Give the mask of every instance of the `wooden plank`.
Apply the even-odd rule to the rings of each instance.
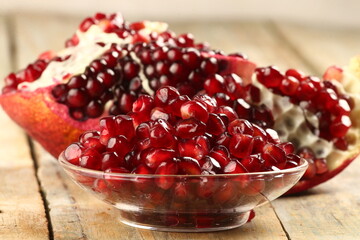
[[[347,169],[333,179],[299,196],[293,197],[287,197],[276,200],[274,204],[276,211],[291,239],[360,239],[360,232],[358,228],[360,224],[360,210],[359,206],[360,198],[360,182],[357,180],[360,173],[360,160],[356,159]],[[360,41],[360,30],[355,30],[351,31],[347,30],[331,29],[307,28],[286,24],[288,25],[279,24],[277,27],[282,39],[289,43],[291,48],[296,49],[294,56],[298,56],[317,72],[323,72],[327,66],[336,63],[343,65],[347,64],[349,58],[354,55],[359,53],[358,44]]]
[[[253,222],[238,229],[224,232],[199,234],[171,233],[153,232],[145,230],[139,230],[120,224],[117,218],[119,212],[111,207],[95,199],[88,194],[81,191],[64,174],[50,156],[46,155],[40,147],[36,145],[37,160],[39,167],[39,176],[43,190],[46,194],[54,239],[84,238],[91,239],[186,239],[236,239],[240,238],[253,239],[287,239],[277,218],[270,206],[265,206],[259,209],[257,213],[258,217]],[[28,53],[18,60],[24,64],[30,59],[34,58],[36,54],[42,51],[44,47],[49,48],[58,48],[65,36],[70,36],[73,31],[74,26],[77,26],[77,20],[67,18],[67,22],[59,21],[60,18],[52,16],[18,16],[16,19],[16,25],[20,31],[25,32],[27,37],[19,41],[19,47]],[[185,25],[178,25],[175,29],[187,30]],[[199,25],[195,30],[203,29],[207,25]],[[216,34],[207,36],[211,42]],[[235,41],[227,45],[234,47]],[[213,31],[220,31],[222,28],[218,28]],[[62,29],[55,31],[52,29]]]
[[[321,27],[306,27],[294,24],[280,24],[275,27],[280,35],[296,49],[298,55],[321,74],[325,71],[328,66],[336,64],[336,65],[343,66],[348,64],[351,57],[360,54],[360,49],[359,45],[360,37],[360,32],[358,28],[347,28]]]
[[[174,24],[169,25],[179,32],[193,32],[198,42],[206,41],[210,42],[212,47],[216,49],[220,49],[228,53],[237,52],[241,52],[248,55],[249,59],[255,62],[259,66],[276,65],[282,68],[294,67],[307,70],[306,66],[301,59],[294,58],[294,54],[288,51],[289,49],[283,46],[283,44],[272,31],[272,25],[266,23],[248,22],[209,22],[211,23],[182,24],[180,29]]]
[[[26,137],[22,130],[11,121],[2,109],[0,109],[0,123],[1,127],[0,142],[0,183],[0,239],[4,240],[31,239],[48,239],[47,222],[43,202],[40,194],[33,162],[31,158],[30,151]],[[10,38],[7,24],[4,17],[0,17],[0,69],[1,79],[3,79],[4,75],[11,71],[12,56],[10,50]],[[4,85],[2,80],[0,85]]]

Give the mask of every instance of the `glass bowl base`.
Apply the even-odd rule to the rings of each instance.
[[[210,232],[227,230],[239,227],[245,224],[248,220],[251,211],[240,213],[239,212],[231,213],[194,214],[185,213],[177,214],[147,213],[129,212],[121,211],[120,221],[125,224],[134,227],[143,229],[170,232]]]

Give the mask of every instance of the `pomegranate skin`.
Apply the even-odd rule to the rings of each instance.
[[[56,103],[50,92],[52,87],[51,85],[50,87],[39,89],[34,92],[19,92],[21,91],[0,95],[0,104],[9,117],[27,132],[32,138],[37,140],[53,157],[58,157],[62,150],[72,142],[77,141],[78,137],[86,130],[92,129],[97,130],[98,126],[98,119],[92,119],[82,122],[74,121],[68,114],[68,110],[63,105]]]

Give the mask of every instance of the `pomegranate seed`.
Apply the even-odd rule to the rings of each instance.
[[[317,91],[317,90],[315,86],[312,82],[305,80],[300,83],[300,87],[298,88],[297,97],[302,100],[309,100],[313,98],[316,95]]]
[[[233,174],[245,173],[247,172],[245,168],[242,165],[242,164],[237,161],[231,161],[225,166],[224,171],[224,173]]]
[[[181,50],[178,48],[174,48],[170,49],[167,53],[167,59],[172,62],[178,61],[181,60],[182,56]]]
[[[282,93],[286,95],[291,96],[295,95],[300,84],[299,80],[296,78],[292,76],[288,76],[282,80],[280,85],[280,89]]]
[[[107,146],[107,151],[110,152],[116,152],[119,158],[119,159],[123,159],[126,154],[131,150],[130,145],[127,139],[123,136],[116,136],[118,137],[113,137],[109,139]]]
[[[170,147],[174,145],[175,141],[173,134],[174,129],[172,129],[167,121],[162,119],[159,119],[155,120],[154,125],[151,127],[149,132],[150,136],[149,136],[151,143],[152,146],[155,147],[165,148]]]
[[[185,119],[193,117],[205,123],[208,119],[209,115],[205,106],[202,104],[196,101],[191,100],[183,104],[180,109],[182,118]]]
[[[117,168],[122,166],[124,161],[122,158],[122,160],[118,158],[117,154],[113,152],[106,152],[102,154],[101,161],[101,170],[105,171],[106,170],[110,168]]]
[[[206,107],[209,112],[214,112],[217,107],[217,103],[214,99],[207,95],[195,95],[193,99],[201,103]]]
[[[217,108],[214,112],[214,113],[218,114],[222,114],[226,115],[226,118],[227,116],[229,122],[231,122],[236,119],[238,118],[238,116],[234,110],[230,107],[226,106],[221,106]]]
[[[238,98],[234,103],[234,107],[233,107],[239,118],[249,119],[251,115],[251,107],[244,99]]]
[[[309,179],[313,178],[316,174],[316,167],[313,159],[309,158],[310,159],[306,159],[308,163],[308,167],[305,172],[303,176],[304,179]]]
[[[262,159],[260,155],[256,155],[254,156],[250,155],[249,157],[241,159],[240,164],[247,170],[245,171],[252,172],[259,172],[263,171],[264,160]]]
[[[316,160],[315,158],[316,174],[323,174],[328,171],[327,163],[325,158],[317,158]]]
[[[232,155],[239,158],[243,158],[249,156],[252,151],[253,147],[253,138],[251,135],[243,134],[234,134],[230,139],[229,146],[229,150]]]
[[[175,127],[176,135],[177,136],[184,139],[188,138],[192,138],[196,136],[199,136],[204,134],[206,130],[206,125],[202,122],[194,118],[189,118],[178,122]]]
[[[80,145],[76,143],[74,143],[70,145],[65,149],[64,154],[65,159],[72,164],[77,165],[79,164],[79,157],[80,157],[82,153],[82,149]]]
[[[201,161],[201,169],[209,172],[211,171],[216,173],[220,173],[221,169],[221,167],[220,163],[213,158],[209,156],[206,156],[199,161],[200,163]]]
[[[162,162],[158,167],[155,172],[155,174],[162,175],[173,175],[177,174],[178,170],[178,167],[176,163],[174,162]],[[161,177],[159,178],[155,178],[155,182],[157,185],[159,187],[165,190],[170,189],[173,185],[175,181],[175,179],[170,177]]]
[[[188,49],[182,56],[182,60],[189,68],[193,69],[199,67],[200,63],[200,55],[199,51],[198,51],[194,49]]]
[[[291,77],[295,78],[300,81],[303,80],[305,75],[301,72],[295,69],[288,69],[285,73],[285,74],[287,77]]]
[[[218,189],[215,194],[213,194],[212,198],[215,203],[223,206],[225,204],[229,202],[234,198],[237,197],[236,190],[236,189],[233,183],[229,181],[218,187]]]
[[[104,107],[101,101],[99,100],[93,100],[89,102],[89,103],[86,107],[86,112],[87,116],[92,117],[90,118],[95,118],[101,116],[104,111]]]
[[[227,148],[223,146],[220,145],[215,147],[210,151],[209,156],[215,159],[221,166],[223,168],[227,165],[230,160],[230,154]]]
[[[105,170],[105,174],[104,177],[107,183],[107,184],[110,188],[123,191],[125,186],[127,185],[127,181],[120,177],[114,176],[113,177],[112,173],[121,174],[126,173],[130,173],[128,170],[122,167],[117,167],[115,168],[109,168]]]
[[[82,153],[79,159],[79,166],[90,169],[98,170],[101,169],[101,161],[98,159],[101,159],[101,156],[96,149],[92,148],[89,148]]]
[[[229,124],[227,129],[228,131],[231,135],[240,134],[244,134],[253,135],[254,131],[254,130],[251,123],[249,121],[242,119],[236,119]]]
[[[218,115],[211,113],[210,112],[208,120],[206,124],[206,128],[207,132],[213,135],[219,135],[225,132],[226,128],[222,120]]]
[[[201,169],[197,160],[193,158],[189,157],[183,157],[177,162],[179,171],[180,174],[191,175],[200,175],[201,173]]]
[[[82,32],[86,32],[93,24],[95,24],[94,20],[91,18],[86,18],[86,20],[85,18],[81,24],[80,24],[79,28]]]
[[[124,76],[129,79],[131,79],[135,77],[139,72],[140,71],[140,67],[137,63],[133,62],[127,62],[124,66]]]
[[[188,140],[184,140],[178,143],[178,151],[180,156],[185,157],[190,157],[195,159],[198,160],[202,159],[208,152],[208,149],[199,144],[193,139],[186,139]]]
[[[89,100],[90,100],[87,94],[84,90],[78,89],[70,89],[67,96],[67,102],[70,106],[75,107],[82,107],[88,104]]]
[[[279,147],[271,143],[269,143],[264,146],[262,156],[261,154],[262,157],[265,161],[265,166],[267,167],[276,166],[278,165],[284,167],[286,163],[286,156],[284,150],[283,150]]]
[[[151,169],[155,169],[158,168],[161,163],[165,162],[169,162],[173,161],[173,158],[176,157],[176,154],[174,150],[168,149],[154,148],[150,148],[141,153],[141,158],[142,158],[145,165]]]
[[[286,154],[290,154],[294,153],[295,147],[294,149],[294,145],[290,142],[285,142],[287,143],[281,143],[279,146],[283,149]]]
[[[173,87],[169,86],[161,88],[157,91],[154,97],[154,101],[156,105],[156,106],[163,107],[167,106],[169,103],[179,97],[180,95],[177,89]]]
[[[266,87],[271,88],[278,87],[281,83],[284,78],[284,77],[279,71],[279,70],[272,66],[271,66],[264,68],[260,68],[256,69],[256,74],[258,79],[260,83],[264,84]]]
[[[133,103],[132,107],[132,111],[135,112],[146,112],[148,113],[153,109],[154,105],[154,100],[151,96],[147,95],[141,95],[143,96],[139,96],[139,98]]]
[[[222,92],[225,90],[223,89],[224,83],[224,78],[221,76],[217,74],[215,74],[215,75],[205,80],[204,84],[204,88],[209,95],[213,95],[218,92]]]
[[[349,116],[343,115],[342,116],[336,117],[330,126],[330,131],[333,136],[338,137],[340,138],[345,136],[348,130],[351,126],[351,120]]]
[[[215,74],[218,70],[218,64],[216,59],[212,57],[211,57],[202,61],[200,65],[200,68],[204,74],[209,75]]]
[[[201,177],[199,183],[199,184],[197,187],[197,195],[202,198],[210,198],[216,192],[218,185],[215,178],[208,177],[206,176],[211,174],[210,173],[206,171],[202,171],[201,175],[205,175],[205,177]]]

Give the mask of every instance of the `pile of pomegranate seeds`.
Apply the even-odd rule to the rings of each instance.
[[[292,69],[287,70],[285,74],[282,74],[279,70],[274,67],[270,66],[271,67],[259,68],[256,71],[258,81],[268,88],[273,90],[274,93],[289,97],[293,103],[313,113],[319,120],[319,126],[309,126],[310,129],[314,129],[320,131],[317,133],[320,137],[333,142],[338,149],[345,150],[347,149],[347,143],[345,139],[345,135],[351,126],[350,112],[353,107],[352,99],[347,96],[340,93],[335,85],[326,80],[322,81],[318,78],[310,76],[305,76],[296,70]]]
[[[129,114],[102,118],[100,122],[100,132],[92,131],[84,133],[80,138],[80,142],[71,144],[64,152],[64,157],[73,164],[86,168],[111,172],[146,174],[181,174],[189,175],[256,172],[288,168],[298,165],[300,157],[294,154],[294,148],[291,143],[280,143],[275,131],[271,129],[264,129],[243,119],[238,119],[236,113],[223,111],[223,107],[219,107],[214,99],[206,95],[197,95],[192,99],[185,95],[180,95],[179,91],[172,87],[163,87],[158,90],[153,97],[146,95],[141,95],[133,104],[132,110]],[[158,185],[164,188],[170,188],[168,184],[160,181]]]

